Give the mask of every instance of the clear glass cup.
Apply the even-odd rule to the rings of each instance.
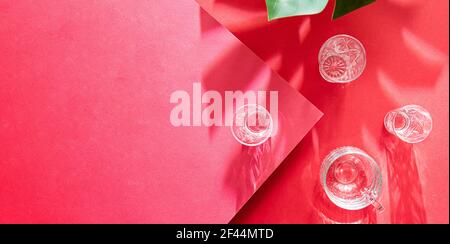
[[[320,173],[322,186],[326,194],[331,201],[338,206],[344,209],[351,210],[357,210],[362,209],[370,205],[374,205],[376,212],[381,212],[385,209],[377,200],[381,193],[382,187],[382,178],[381,171],[375,160],[362,150],[354,147],[347,146],[333,150],[324,160],[322,164]]]
[[[319,52],[319,70],[322,77],[327,81],[333,83],[347,83],[353,81],[359,77],[365,69],[366,63],[366,53],[364,48],[360,41],[353,37],[348,35],[340,34],[341,35],[336,35],[328,39],[322,46]]]
[[[269,139],[272,133],[273,129],[273,122],[272,118],[270,114],[263,106],[255,104],[247,104],[237,109],[237,110],[234,116],[233,123],[231,130],[233,135],[238,142],[246,146],[257,146],[263,143]]]
[[[432,129],[432,119],[430,114],[427,110],[422,107],[418,105],[406,105],[406,106],[393,110],[387,113],[384,119],[384,125],[388,132],[395,135],[402,140],[408,143],[417,143],[422,141],[426,139],[430,133]]]

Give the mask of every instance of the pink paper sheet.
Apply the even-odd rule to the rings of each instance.
[[[132,222],[161,223],[227,223],[319,119],[321,114],[315,107],[277,75],[229,32],[217,23],[192,0],[168,1],[58,1],[42,0],[30,4],[26,1],[1,1],[0,10],[0,223],[128,223]],[[195,81],[201,81],[203,90],[216,90],[220,92],[231,90],[270,90],[279,92],[279,117],[277,134],[259,148],[242,147],[233,137],[229,127],[173,127],[169,121],[170,112],[175,105],[169,103],[171,92],[184,89],[192,95],[192,86]],[[257,150],[265,151],[257,161],[251,155]]]

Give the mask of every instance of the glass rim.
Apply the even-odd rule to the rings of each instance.
[[[246,104],[236,109],[236,113],[233,117],[233,123],[231,127],[231,131],[234,138],[240,143],[246,146],[251,146],[251,147],[260,145],[267,141],[271,136],[273,131],[273,119],[270,112],[263,106],[258,104]],[[247,143],[240,139],[238,137],[235,132],[233,128],[235,127],[234,119],[235,119],[237,113],[241,110],[245,109],[247,107],[255,107],[255,111],[259,111],[260,110],[267,114],[269,118],[269,126],[264,132],[268,133],[266,134],[262,140],[256,143]],[[246,130],[248,130],[247,127]]]
[[[381,197],[382,187],[382,175],[380,166],[377,163],[371,156],[362,150],[356,147],[350,146],[344,146],[335,149],[330,152],[324,159],[321,166],[320,173],[320,181],[323,189],[330,200],[336,205],[344,209],[349,210],[359,210],[371,205],[371,202],[367,200],[362,200],[358,202],[352,203],[349,204],[347,201],[341,199],[333,194],[329,189],[326,183],[326,177],[329,169],[333,162],[337,159],[345,155],[352,154],[356,154],[361,156],[368,160],[372,170],[374,170],[374,176],[370,185],[373,185],[372,189],[369,189],[376,194],[377,198]]]
[[[324,45],[332,39],[338,37],[347,37],[355,41],[361,46],[363,54],[365,58],[364,59],[362,70],[364,71],[366,67],[367,61],[367,57],[365,48],[361,42],[356,37],[346,34],[337,34],[335,35],[330,37],[324,42],[319,50],[318,57],[318,61],[319,59],[320,60],[320,53],[321,55],[323,48],[324,50]],[[356,80],[357,79],[361,76],[363,72],[357,75],[353,78],[345,81],[336,81],[332,80],[325,75],[323,73],[321,69],[321,65],[320,61],[319,61],[319,72],[322,77],[322,78],[331,83],[344,84],[349,83]]]
[[[406,105],[405,105],[389,111],[384,117],[383,123],[385,128],[387,129],[388,128],[386,123],[387,119],[388,116],[392,113],[396,113],[400,114],[408,120],[408,123],[410,123],[408,114],[407,114],[401,110],[408,109],[418,109],[422,112],[426,113],[427,116],[430,120],[430,132],[433,128],[433,120],[431,115],[429,111],[422,106],[415,104],[408,104]],[[403,141],[404,141],[399,133],[403,130],[397,130],[394,128],[392,128],[392,133]],[[423,138],[423,139],[413,142],[412,141],[413,144],[421,142],[425,140],[427,138]],[[397,114],[394,116],[398,116]]]

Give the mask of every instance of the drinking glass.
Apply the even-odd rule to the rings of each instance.
[[[362,209],[372,204],[378,213],[384,210],[383,206],[376,200],[380,195],[382,188],[382,181],[381,170],[373,158],[360,149],[348,146],[333,150],[324,160],[321,167],[321,183],[324,190],[329,199],[335,204],[343,209],[352,210],[357,210]]]
[[[387,113],[384,120],[384,125],[388,132],[395,135],[402,140],[408,143],[417,143],[422,141],[426,139],[430,133],[432,129],[432,119],[430,113],[424,108],[418,105],[406,105],[406,106],[393,110]]]
[[[341,35],[336,35],[328,39],[322,46],[319,52],[319,70],[322,77],[327,81],[333,83],[348,83],[358,78],[362,73],[366,65],[366,55],[365,50],[360,41],[353,37],[348,35],[340,34]]]
[[[237,109],[233,119],[233,124],[231,128],[232,133],[236,140],[242,144],[246,146],[257,146],[263,143],[269,139],[272,133],[273,127],[273,122],[272,118],[270,114],[263,106],[255,104],[247,104]]]

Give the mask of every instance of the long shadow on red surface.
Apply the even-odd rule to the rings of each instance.
[[[376,224],[377,222],[376,214],[372,206],[359,210],[354,211],[352,210],[347,210],[340,208],[332,203],[330,201],[323,190],[321,184],[317,183],[315,189],[315,193],[316,193],[314,205],[316,210],[312,212],[311,218],[310,222],[314,223],[329,224]]]
[[[417,167],[417,161],[413,145],[404,142],[384,130],[384,137],[383,139],[386,151],[386,158],[389,186],[390,209],[391,215],[391,222],[395,224],[403,223],[414,224],[427,222],[425,209],[422,194],[422,188],[420,178]]]
[[[248,199],[261,185],[272,167],[273,162],[271,149],[272,143],[270,139],[263,144],[254,147],[242,146],[240,154],[237,154],[231,164],[226,173],[227,174],[225,185],[233,191],[236,197],[236,202],[235,209],[238,210],[243,206]]]
[[[226,91],[240,91],[245,92],[249,90],[253,91],[256,85],[261,90],[270,90],[271,85],[274,81],[273,75],[262,81],[266,83],[253,84],[254,81],[262,82],[258,79],[255,79],[265,64],[251,54],[246,46],[242,45],[235,45],[233,46],[223,47],[223,51],[202,71],[202,85],[205,90],[213,90],[218,92],[223,96]],[[241,150],[232,156],[231,162],[225,173],[226,175],[224,184],[227,189],[235,194],[236,200],[235,209],[239,210],[252,194],[256,191],[271,172],[274,167],[273,153],[279,150],[279,146],[272,147],[273,140],[270,139],[257,147],[241,146]],[[214,31],[222,27],[219,23],[212,18],[204,11],[200,9],[201,30],[202,38],[207,38],[210,33],[214,36]],[[209,126],[209,138],[215,138],[218,126]],[[222,103],[222,111],[227,111],[227,104]],[[266,101],[267,108],[271,101]],[[223,123],[225,123],[225,116],[222,116]],[[279,112],[279,118],[284,117]],[[233,109],[237,104],[232,104]],[[277,145],[283,142],[277,141]],[[232,136],[230,129],[230,137]]]

